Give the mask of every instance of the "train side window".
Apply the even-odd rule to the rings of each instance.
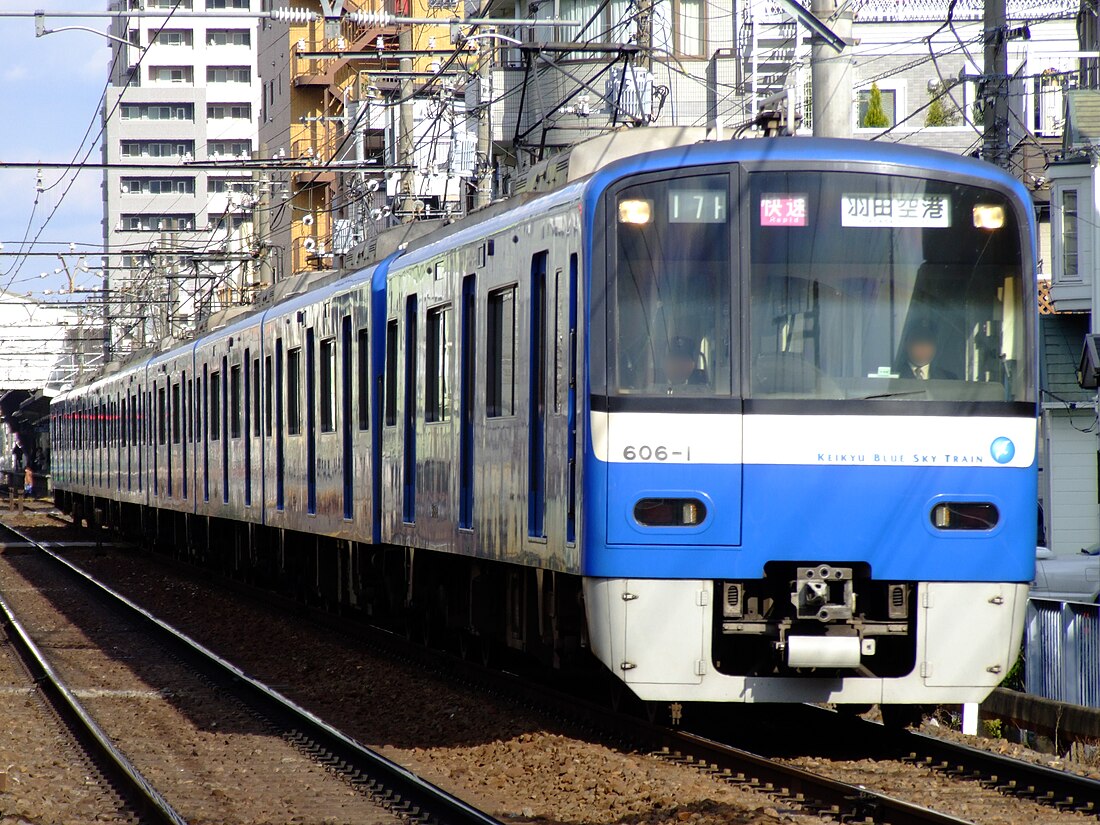
[[[369,350],[368,331],[365,327],[357,332],[357,348],[358,416],[358,429],[363,430],[369,429]]]
[[[335,432],[336,384],[334,378],[336,349],[334,337],[320,341],[320,393],[319,397],[320,415],[320,426],[322,432]]]
[[[157,427],[158,437],[157,442],[161,445],[166,444],[167,440],[166,389],[165,387],[157,387],[157,416],[158,420]]]
[[[272,356],[265,356],[264,375],[265,401],[265,432],[268,437],[272,436],[273,426],[273,416],[272,399],[273,395],[272,386]]]
[[[138,422],[138,409],[137,396],[131,396],[130,405],[130,422],[129,426],[130,438],[130,445],[137,446],[139,442],[139,436],[140,428]]]
[[[230,436],[235,439],[241,437],[242,425],[241,368],[240,364],[233,364],[230,369]]]
[[[203,400],[205,396],[203,391],[205,372],[204,366],[204,376],[200,376],[196,375],[194,391],[192,397],[194,404],[194,420],[195,422],[193,432],[195,444],[199,443],[203,438],[204,417],[203,416]]]
[[[251,435],[254,437],[259,437],[261,433],[261,412],[260,365],[260,360],[257,356],[252,363],[252,408],[253,418]]]
[[[397,417],[397,393],[398,324],[397,320],[391,320],[387,323],[386,338],[385,404],[385,425],[390,426],[396,425]]]
[[[171,423],[172,443],[179,444],[181,440],[181,408],[180,385],[179,382],[172,384],[171,395],[172,418]]]
[[[286,360],[287,390],[287,432],[291,435],[301,434],[301,347],[287,349]]]
[[[192,402],[194,397],[193,386],[193,379],[187,378],[184,396],[186,430],[184,436],[185,440],[193,440],[194,436],[194,405]]]
[[[208,415],[209,437],[213,442],[220,439],[221,405],[221,390],[220,371],[211,371],[207,384],[209,391],[209,407]]]
[[[427,317],[426,342],[426,356],[427,360],[425,376],[426,386],[425,390],[426,396],[425,420],[431,422],[439,422],[448,420],[450,403],[448,377],[450,367],[449,358],[449,325],[450,307],[445,306],[429,310]]]
[[[486,362],[486,417],[500,417],[513,415],[515,410],[514,374],[515,354],[515,307],[516,287],[512,286],[492,292],[488,295]]]

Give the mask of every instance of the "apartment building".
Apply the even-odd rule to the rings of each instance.
[[[104,227],[111,301],[113,348],[120,353],[156,343],[161,337],[187,335],[196,320],[256,287],[242,261],[253,242],[251,221],[256,189],[251,172],[241,167],[256,149],[260,97],[257,79],[256,17],[240,16],[260,0],[126,0],[127,7],[165,15],[117,18],[111,32],[129,45],[116,44],[104,106],[103,160],[108,164],[103,183]],[[176,16],[176,12],[204,12],[207,16]]]

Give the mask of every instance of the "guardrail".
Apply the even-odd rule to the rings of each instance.
[[[1028,602],[1025,639],[1025,687],[1027,692],[1042,697],[1085,707],[1100,708],[1100,605],[1032,598]]]

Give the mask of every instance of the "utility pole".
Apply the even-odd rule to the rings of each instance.
[[[255,233],[255,252],[258,256],[255,280],[266,286],[270,286],[274,283],[273,268],[270,256],[271,248],[269,243],[270,233],[270,210],[271,180],[267,171],[261,171],[256,182],[256,190],[254,194],[254,214],[253,229]],[[268,147],[265,142],[259,148],[259,159],[265,159],[268,154]]]
[[[493,174],[491,116],[492,86],[492,61],[493,53],[492,38],[485,38],[478,43],[478,106],[476,160],[478,175],[475,208],[483,208],[489,205],[492,199],[492,178]]]
[[[641,50],[641,67],[652,73],[653,61],[652,38],[653,32],[653,0],[637,0],[638,9],[636,18],[637,28],[637,43]]]
[[[984,0],[984,71],[982,97],[982,106],[984,125],[982,158],[1004,169],[1008,164],[1008,134],[1009,120],[1006,0]]]
[[[401,78],[399,86],[400,103],[399,110],[399,154],[398,163],[406,168],[401,174],[400,189],[397,199],[402,222],[410,222],[415,220],[416,214],[414,209],[415,195],[414,106],[414,96],[413,61],[411,57],[401,57],[399,64]],[[406,24],[399,32],[399,48],[403,54],[408,54],[413,48],[412,27]]]
[[[819,34],[814,33],[811,42],[812,90],[812,105],[813,133],[815,137],[852,138],[853,97],[852,62],[849,49],[838,51]],[[847,44],[851,42],[852,12],[849,8],[838,9],[838,0],[812,0],[811,13]],[[794,124],[788,124],[793,133]]]

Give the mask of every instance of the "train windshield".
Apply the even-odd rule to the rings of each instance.
[[[612,392],[622,395],[722,397],[737,394],[760,399],[799,399],[953,401],[1020,401],[1030,399],[1033,380],[1025,307],[1033,282],[1025,277],[1024,234],[1012,202],[1001,193],[961,183],[885,174],[817,171],[752,171],[739,198],[728,174],[689,174],[640,182],[620,188],[609,205],[614,231],[608,334],[608,377]]]
[[[1000,193],[963,184],[891,175],[803,172],[754,172],[749,184],[749,343],[746,364],[750,394],[756,398],[891,399],[922,401],[1026,401],[1032,384],[1024,290],[1035,288],[1032,280],[1024,278],[1023,237],[1013,205]]]
[[[617,217],[615,277],[608,340],[613,385],[620,394],[645,395],[730,396],[733,385],[731,334],[731,226],[729,204],[729,174],[721,173],[651,181],[620,189],[613,208]]]

